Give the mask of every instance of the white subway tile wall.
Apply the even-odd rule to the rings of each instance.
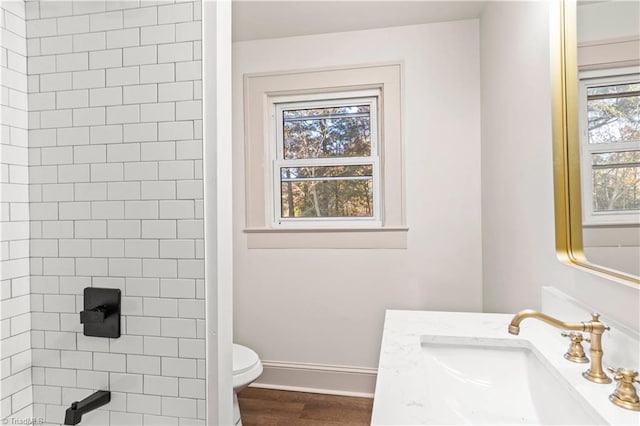
[[[3,394],[3,406],[17,402],[33,407],[33,416],[44,418],[46,424],[62,424],[65,410],[73,401],[86,397],[99,388],[112,390],[112,402],[84,419],[82,424],[175,425],[205,424],[205,383],[201,62],[201,2],[185,1],[91,1],[26,1],[26,44],[22,33],[22,67],[20,95],[32,105],[15,124],[29,124],[29,148],[25,131],[16,131],[17,143],[9,144],[15,164],[3,165],[3,187],[14,184],[10,179],[26,180],[26,173],[14,167],[28,167],[30,182],[16,182],[16,200],[6,202],[3,194],[3,239],[9,218],[13,219],[10,241],[2,242],[3,253],[11,245],[25,252],[22,257],[5,259],[17,265],[10,270],[22,271],[14,278],[3,278],[3,302],[10,301],[17,318],[22,297],[25,314],[32,310],[31,323],[18,327],[19,319],[5,325],[3,312],[3,331],[16,322],[27,356],[32,357],[32,375],[27,361],[23,380],[28,397],[18,394],[24,388],[15,388],[13,399]],[[110,339],[83,336],[78,314],[83,307],[82,291],[86,286],[118,288],[122,291],[122,338]],[[31,252],[31,287],[29,292],[29,248]],[[3,125],[3,150],[6,134],[14,134]],[[30,227],[28,209],[19,206],[31,202]],[[6,356],[3,352],[3,383]],[[13,211],[24,216],[10,217]]]
[[[3,383],[0,387],[0,411],[2,420],[10,418],[32,418],[33,390],[31,376],[32,358],[41,359],[45,353],[33,353],[31,349],[31,330],[32,324],[29,267],[29,175],[28,120],[27,100],[28,96],[25,11],[25,3],[21,1],[1,1],[0,6],[0,88],[1,92],[0,101],[1,133],[0,146],[0,344],[0,379]],[[51,107],[51,99],[46,96],[33,99],[36,110]],[[44,399],[49,398],[54,391],[44,389],[40,394]],[[57,354],[53,354],[50,362],[54,366]],[[40,249],[46,253],[48,249],[44,244]],[[37,318],[38,323],[42,324],[44,318]],[[185,377],[191,377],[191,372],[186,372]],[[35,64],[44,68],[46,63]],[[47,173],[44,169],[39,177]]]

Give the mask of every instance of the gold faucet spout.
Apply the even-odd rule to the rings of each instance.
[[[534,310],[527,309],[519,312],[513,317],[508,328],[510,334],[518,335],[520,331],[520,324],[524,319],[529,318],[537,319],[558,328],[570,331],[581,331],[590,333],[589,340],[591,344],[590,352],[591,356],[591,365],[589,369],[583,373],[584,378],[596,383],[610,383],[611,379],[604,373],[602,366],[603,351],[602,350],[602,334],[610,328],[599,321],[599,314],[593,312],[591,321],[578,323],[564,322],[550,316]]]
[[[520,323],[527,318],[534,318],[558,328],[570,331],[588,331],[586,323],[574,323],[564,322],[550,316],[534,310],[528,309],[519,312],[513,317],[508,330],[510,334],[518,335],[520,330]]]

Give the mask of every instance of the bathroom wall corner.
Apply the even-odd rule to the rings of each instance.
[[[0,6],[0,88],[1,92],[0,119],[1,134],[0,149],[0,296],[0,370],[2,383],[0,397],[2,421],[9,423],[15,420],[31,418],[33,413],[31,330],[30,269],[29,258],[30,254],[29,197],[28,140],[27,49],[24,1],[1,1]]]

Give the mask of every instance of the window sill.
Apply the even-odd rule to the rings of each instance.
[[[247,248],[252,249],[406,249],[408,227],[387,227],[385,228],[372,228],[316,229],[248,228],[243,231],[247,236]]]
[[[591,218],[583,220],[582,226],[586,228],[609,227],[638,227],[638,214],[634,214],[632,215],[626,215],[623,217],[619,216],[607,217],[599,217],[596,219],[591,219]]]

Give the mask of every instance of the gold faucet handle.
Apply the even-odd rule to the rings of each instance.
[[[609,396],[609,400],[616,405],[626,409],[637,411],[640,411],[640,399],[635,388],[634,383],[640,383],[638,379],[638,372],[622,368],[615,369],[610,367],[607,370],[614,374],[614,378],[618,383],[614,392]]]
[[[573,341],[581,341],[585,340],[581,332],[561,332],[561,336],[564,337],[570,338]]]
[[[568,332],[562,332],[561,335],[570,339],[571,341],[568,351],[564,354],[564,358],[572,362],[581,363],[588,363],[589,361],[585,354],[584,349],[582,345],[582,341],[587,340],[583,337],[582,333],[576,332],[566,333]]]
[[[617,368],[607,367],[608,371],[614,374],[614,379],[617,381],[622,381],[628,383],[640,383],[640,380],[637,378],[639,374],[637,371],[621,368]]]

